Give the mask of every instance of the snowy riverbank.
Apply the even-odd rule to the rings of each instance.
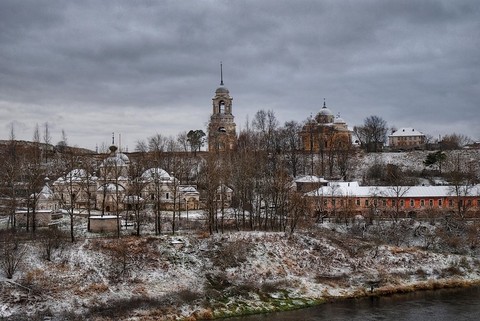
[[[210,236],[201,235],[129,237],[118,239],[85,239],[73,244],[67,243],[53,253],[51,262],[43,259],[41,243],[29,243],[24,261],[12,280],[0,279],[0,319],[33,320],[49,317],[53,320],[163,320],[185,319],[191,320],[296,308],[345,297],[351,297],[473,284],[480,282],[480,261],[477,255],[464,255],[426,251],[414,246],[391,246],[341,232],[335,232],[330,228],[314,228],[291,235],[273,232],[235,232]]]

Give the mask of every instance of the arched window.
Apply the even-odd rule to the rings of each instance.
[[[219,113],[223,113],[221,114],[225,113],[225,105],[224,101],[220,101],[219,106]]]

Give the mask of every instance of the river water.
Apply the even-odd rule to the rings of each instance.
[[[317,306],[293,311],[273,313],[260,315],[230,318],[225,320],[232,321],[325,321],[347,320],[360,321],[370,320],[375,321],[385,320],[406,321],[461,321],[480,320],[480,287],[462,289],[451,289],[432,291],[425,291],[374,298],[350,299],[342,301],[324,304]]]

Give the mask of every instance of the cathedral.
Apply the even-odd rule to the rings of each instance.
[[[339,116],[335,117],[324,101],[323,106],[315,118],[311,117],[303,127],[300,133],[303,150],[309,152],[318,152],[341,149],[351,145],[352,141],[352,134],[348,127],[347,123]]]
[[[232,112],[232,102],[233,98],[230,96],[229,91],[224,85],[223,78],[223,69],[221,64],[221,79],[220,86],[215,90],[215,95],[212,99],[213,106],[213,110],[208,127],[208,149],[210,152],[219,151],[230,151],[235,149],[237,140],[236,130],[236,126]]]

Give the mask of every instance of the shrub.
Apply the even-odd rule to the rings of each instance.
[[[340,286],[341,287],[348,286],[348,282],[349,278],[347,274],[336,275],[332,275],[318,274],[315,278],[316,282],[321,284],[325,284],[330,286],[332,287],[336,287]]]
[[[222,270],[229,268],[237,267],[246,261],[248,257],[248,253],[250,249],[250,243],[243,241],[238,241],[236,242],[231,242],[223,243],[221,247],[217,250],[212,252],[210,259],[214,265]]]
[[[14,233],[6,233],[0,242],[0,267],[3,271],[5,275],[8,279],[12,279],[15,273],[19,267],[22,262],[24,255],[26,251],[26,246],[20,242]]]
[[[68,237],[65,233],[58,229],[54,228],[52,229],[48,229],[39,231],[38,235],[40,238],[40,242],[42,250],[42,255],[45,260],[51,261],[52,255],[54,251],[60,249]]]
[[[231,282],[228,279],[227,275],[223,272],[220,272],[216,273],[207,273],[206,276],[207,283],[206,286],[207,289],[213,289],[218,291],[222,291],[231,286]]]
[[[262,283],[261,288],[260,288],[262,292],[267,293],[272,293],[282,291],[287,286],[287,282],[283,280],[281,281],[269,281]]]
[[[443,269],[441,273],[441,277],[446,278],[446,277],[459,276],[463,276],[464,274],[457,264],[453,263],[447,268]]]
[[[203,298],[203,295],[201,293],[193,291],[189,289],[185,289],[177,292],[175,295],[178,299],[179,303],[191,303]]]

